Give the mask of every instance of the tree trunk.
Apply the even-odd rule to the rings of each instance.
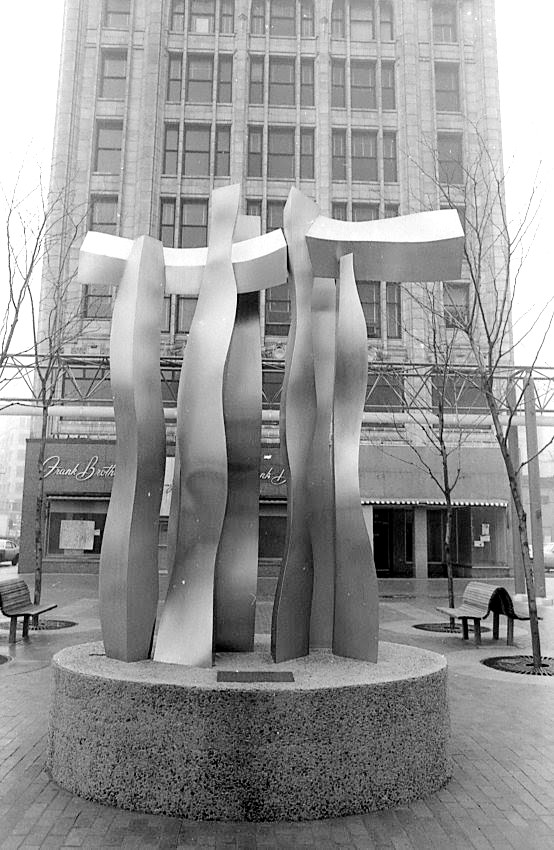
[[[453,570],[451,552],[452,526],[453,524],[453,507],[450,498],[450,492],[447,493],[446,526],[445,530],[444,547],[445,561],[447,576],[448,590],[449,608],[455,608],[455,602],[453,576]],[[455,618],[450,617],[450,626],[453,632],[455,628]]]
[[[35,560],[34,583],[34,604],[39,604],[41,600],[43,559],[46,530],[46,503],[44,495],[44,463],[46,448],[48,421],[48,409],[44,405],[42,409],[41,434],[37,462],[38,482],[35,517]],[[38,625],[38,614],[32,617],[32,624],[35,629]]]

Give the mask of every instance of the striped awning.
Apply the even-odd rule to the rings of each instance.
[[[367,498],[362,498],[362,504],[377,506],[381,505],[388,506],[431,506],[446,507],[446,501],[443,499],[421,499],[399,498]],[[507,508],[507,500],[490,500],[468,499],[456,499],[451,501],[454,507],[460,507],[464,506],[475,507],[477,506]]]

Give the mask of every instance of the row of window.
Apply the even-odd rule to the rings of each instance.
[[[364,42],[373,40],[378,36],[382,42],[394,41],[394,10],[391,0],[334,0],[331,15],[331,34],[333,38]],[[313,0],[302,0],[298,3],[293,0],[252,0],[250,14],[250,33],[264,36],[268,27],[270,36],[295,37],[299,32],[302,37],[315,37],[316,29]],[[188,30],[193,33],[202,34],[214,33],[217,27],[220,34],[232,34],[235,29],[235,15],[234,0],[172,0],[169,25],[172,31],[184,32],[188,15]],[[438,43],[458,43],[457,5],[451,0],[432,3],[433,19],[433,40]],[[131,0],[104,0],[104,27],[120,29],[128,29],[130,21]]]
[[[254,105],[267,103],[271,106],[294,106],[298,101],[303,107],[315,106],[314,58],[304,58],[297,62],[296,57],[252,55],[250,59],[249,88],[249,103]],[[353,59],[349,62],[334,57],[331,61],[331,105],[338,108],[365,109],[378,109],[378,90],[381,109],[393,111],[396,107],[395,62]],[[229,54],[219,54],[217,58],[216,87],[214,93],[214,56],[206,54],[188,54],[185,81],[185,100],[192,103],[211,103],[214,95],[217,103],[232,103],[233,56]],[[127,67],[127,51],[106,48],[102,54],[99,97],[115,100],[125,99]],[[438,62],[434,65],[436,108],[440,111],[460,111],[459,65],[449,62]],[[169,58],[166,96],[167,102],[181,102],[183,87],[183,58],[181,54],[171,54]],[[267,91],[265,83],[267,73]]]

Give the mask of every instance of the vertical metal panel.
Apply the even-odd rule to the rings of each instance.
[[[259,511],[259,475],[262,409],[261,403],[262,379],[259,298],[258,292],[238,294],[236,316],[227,362],[223,390],[223,402],[228,462],[228,501],[216,561],[214,594],[215,648],[221,651],[252,651],[254,642],[258,555]],[[249,216],[238,216],[233,239],[239,241],[258,236],[260,228],[260,219]]]
[[[213,607],[215,563],[227,503],[227,456],[223,409],[223,384],[225,367],[236,313],[237,293],[231,258],[232,239],[238,210],[240,186],[232,186],[214,190],[211,200],[211,227],[206,266],[187,346],[186,365],[179,384],[177,436],[181,466],[181,508],[175,564],[169,583],[167,598],[161,616],[154,657],[161,661],[200,666],[211,666],[214,636]]]
[[[307,230],[319,213],[315,203],[292,188],[284,210],[284,229],[288,247],[292,310],[292,319],[287,346],[287,354],[280,413],[281,449],[288,482],[288,507],[285,552],[277,587],[272,620],[272,654],[276,662],[308,654],[309,650],[309,637],[313,574],[312,552],[308,519],[307,465],[313,437],[316,410],[311,318],[311,304],[313,276],[305,238]]]
[[[334,500],[332,466],[332,412],[335,374],[335,347],[336,289],[335,280],[318,278],[314,282],[312,302],[312,330],[316,396],[316,418],[313,441],[308,462],[308,489],[310,500],[309,522],[314,564],[313,589],[310,629],[310,647],[332,649],[334,610],[335,555],[334,524]]]
[[[165,466],[165,432],[159,364],[160,322],[162,307],[164,271],[162,244],[148,236],[135,240],[124,269],[114,308],[110,344],[111,382],[113,391],[116,432],[116,471],[105,528],[100,563],[99,595],[101,624],[107,656],[126,661],[148,659],[156,616],[158,589],[158,527]]]
[[[367,359],[366,326],[354,276],[353,254],[341,257],[336,330],[336,362],[333,416],[334,450],[333,466],[335,493],[336,576],[335,585],[335,613],[333,643],[333,652],[339,655],[377,662],[378,642],[378,590],[372,550],[362,512],[359,484],[359,443],[367,380]]]

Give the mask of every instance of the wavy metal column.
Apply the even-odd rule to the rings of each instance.
[[[111,385],[113,390],[116,433],[116,470],[104,533],[100,562],[99,595],[102,631],[107,656],[126,661],[148,659],[155,622],[158,596],[158,527],[165,468],[165,432],[159,364],[160,322],[162,308],[164,273],[163,250],[160,242],[145,236],[136,240],[124,265],[113,313],[110,346]]]
[[[216,560],[214,598],[215,648],[221,651],[252,651],[254,643],[258,556],[259,520],[259,477],[262,411],[262,375],[259,300],[259,292],[238,294],[236,317],[228,355],[223,388],[223,401],[228,463],[228,495],[226,511]],[[260,219],[252,216],[239,216],[233,237],[235,242],[258,236],[260,229]]]
[[[284,209],[284,229],[288,247],[291,290],[292,318],[288,341],[285,374],[282,392],[280,419],[281,449],[288,481],[288,507],[285,552],[278,582],[272,618],[271,651],[276,662],[305,655],[309,652],[310,618],[313,581],[313,563],[309,524],[309,499],[307,485],[307,466],[314,432],[316,405],[311,323],[311,306],[313,275],[305,238],[307,230],[318,214],[318,207],[293,187]]]
[[[313,440],[308,462],[308,487],[310,502],[309,524],[314,565],[310,633],[310,647],[332,649],[333,636],[335,567],[334,511],[334,497],[332,467],[332,415],[335,373],[336,286],[334,279],[317,278],[314,282],[312,302],[312,332],[316,397],[316,419]]]
[[[175,563],[160,621],[154,656],[156,660],[196,666],[211,666],[214,634],[214,577],[216,556],[223,524],[227,499],[227,456],[223,409],[223,383],[225,367],[236,313],[237,291],[231,256],[233,232],[238,211],[240,187],[236,185],[214,190],[211,199],[211,227],[205,271],[186,350],[186,369],[179,384],[177,436],[181,468],[181,510]]]
[[[354,277],[353,254],[340,258],[340,277],[338,283],[338,299],[336,334],[336,361],[333,418],[333,465],[335,496],[335,525],[336,559],[333,652],[338,655],[376,662],[378,647],[378,589],[372,550],[362,511],[359,484],[359,444],[367,381],[367,347],[366,324]]]

